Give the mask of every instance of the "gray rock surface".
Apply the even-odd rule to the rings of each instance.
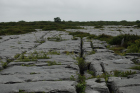
[[[75,86],[75,82],[73,81],[41,81],[37,82],[27,82],[23,83],[9,84],[0,84],[0,89],[2,93],[11,93],[9,92],[17,93],[21,91],[29,93],[31,92],[40,93],[38,92],[53,93],[76,93]]]
[[[140,89],[140,80],[139,79],[135,79],[131,78],[133,79],[117,79],[111,82],[111,86],[113,91],[116,93],[139,93]]]
[[[94,79],[90,79],[86,80],[86,88],[85,92],[88,93],[109,93],[109,91],[108,87],[107,87],[105,82],[104,79],[103,80],[102,78],[100,83],[96,82],[97,79],[96,78]]]
[[[80,39],[76,40],[72,40],[73,36],[70,35],[66,32],[69,31],[74,32],[76,31],[87,32],[91,34],[99,35],[104,34],[115,36],[127,33],[140,35],[139,29],[134,29],[133,26],[129,26],[129,28],[126,26],[106,26],[102,29],[97,29],[92,26],[82,26],[86,29],[65,29],[68,31],[42,31],[41,29],[36,29],[37,32],[27,33],[29,34],[16,35],[2,36],[2,39],[0,39],[0,93],[10,93],[27,92],[31,92],[62,93],[76,93],[76,83],[79,82],[72,80],[73,76],[77,80],[79,69],[77,65],[77,61],[73,59],[79,56],[79,49]],[[88,79],[86,81],[86,93],[107,93],[111,92],[118,93],[139,93],[140,89],[139,79],[140,77],[139,70],[129,69],[133,66],[137,65],[133,63],[132,59],[136,58],[139,62],[139,54],[135,53],[136,54],[127,54],[126,56],[122,56],[116,55],[113,51],[106,48],[109,45],[105,41],[95,40],[97,39],[92,40],[95,49],[97,53],[88,55],[92,50],[90,43],[86,38],[83,38],[84,44],[83,49],[84,47],[85,61],[89,63],[89,67],[87,67],[88,70],[93,71],[96,78]],[[15,55],[25,53],[26,56],[32,52],[36,51],[41,53],[41,51],[46,52],[50,51],[54,50],[60,52],[60,55],[54,54],[49,54],[50,59],[37,59],[36,61],[22,62],[16,62],[18,58],[14,58]],[[136,71],[136,74],[125,77],[121,77],[107,76],[106,81],[102,78],[100,83],[96,82],[97,77],[101,76],[107,72],[110,73],[115,70],[121,71],[125,72],[126,71]],[[57,36],[61,36],[62,41],[58,42],[54,41],[50,41],[46,38],[50,37],[54,37]],[[3,69],[1,61],[6,63],[7,59],[14,59],[12,62],[8,63],[7,68]],[[91,78],[93,76],[86,72],[85,75],[87,78]],[[48,62],[55,62],[51,66]],[[44,40],[43,44],[40,42]],[[117,31],[119,29],[122,31]],[[130,29],[133,30],[134,31],[130,31]]]

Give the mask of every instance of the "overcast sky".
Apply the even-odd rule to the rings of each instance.
[[[140,0],[0,0],[0,22],[18,21],[22,20],[27,21],[53,21],[55,17],[59,17],[62,19],[60,20],[70,21],[68,20],[75,21],[101,21],[99,20],[108,21],[119,21],[123,20],[132,21],[140,20]]]

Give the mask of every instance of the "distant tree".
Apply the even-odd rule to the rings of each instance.
[[[123,22],[123,23],[128,21],[125,20],[123,20],[119,22]]]
[[[61,21],[60,17],[56,17],[55,19],[54,17],[54,22],[61,22]]]
[[[140,23],[140,20],[136,20],[136,23]]]
[[[19,21],[17,22],[27,22],[23,20]]]

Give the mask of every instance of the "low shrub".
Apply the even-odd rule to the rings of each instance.
[[[140,66],[134,66],[129,69],[131,69],[140,70]]]
[[[76,37],[86,37],[91,35],[89,33],[76,31],[77,32],[69,32],[69,35],[72,35]]]
[[[7,62],[1,62],[2,64],[2,66],[4,69],[7,68],[7,64],[8,66]]]
[[[126,49],[131,43],[136,42],[134,41],[140,38],[140,36],[136,35],[132,34],[134,35],[126,34],[123,34],[116,36],[112,38],[109,42],[109,44],[114,45],[121,45],[123,39],[124,39],[124,43],[123,45]]]
[[[123,71],[114,70],[113,73],[114,71],[114,76],[119,77],[127,77],[129,75],[136,74],[135,70],[133,73],[130,69],[130,71],[121,72]]]
[[[78,75],[78,84],[76,85],[76,89],[77,93],[85,93],[86,84],[85,79],[86,81],[86,77],[79,74]]]
[[[93,28],[103,28],[103,25],[97,25]]]
[[[140,39],[136,40],[134,40],[136,41],[126,48],[128,49],[127,52],[132,53],[140,53]]]
[[[78,56],[77,60],[78,62],[78,66],[80,70],[80,74],[83,75],[84,73],[86,63],[84,59],[83,58],[79,58]]]

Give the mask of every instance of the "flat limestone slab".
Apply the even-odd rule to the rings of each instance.
[[[76,93],[75,84],[75,82],[73,81],[40,81],[38,82],[32,82],[24,83],[8,84],[0,84],[0,92],[3,93],[13,93],[17,92],[16,93],[20,91],[18,90],[22,91],[21,90],[25,92],[32,92],[39,93],[43,92],[48,93]]]
[[[96,82],[97,79],[95,77],[94,79],[90,79],[86,80],[86,86],[85,93],[109,93],[108,87],[107,87],[105,82],[102,78],[101,80],[101,83]]]
[[[53,66],[49,66],[39,67],[33,66],[29,67],[23,66],[16,66],[10,67],[0,72],[1,76],[0,74],[0,84],[15,83],[28,82],[43,81],[55,81],[66,80],[70,80],[71,75],[76,76],[76,74],[77,70],[70,68],[69,68],[65,65],[55,65]]]
[[[115,93],[139,93],[140,89],[140,79],[117,79],[115,80],[111,83],[111,85],[114,92],[115,90]]]
[[[115,92],[113,93],[139,93],[140,91],[140,86],[131,86],[129,87],[123,87],[117,88],[119,89]]]

